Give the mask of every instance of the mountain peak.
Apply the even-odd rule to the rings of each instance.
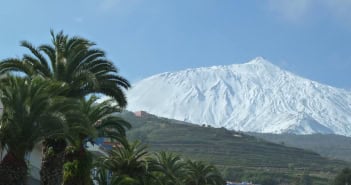
[[[268,132],[275,133],[290,132],[298,134],[323,133],[332,133],[351,136],[351,127],[348,123],[351,119],[351,93],[346,91],[321,84],[298,76],[281,69],[262,57],[257,57],[249,62],[242,64],[235,64],[228,66],[218,66],[185,70],[178,72],[156,75],[138,82],[128,93],[128,110],[144,110],[158,116],[181,120],[199,124],[208,124],[215,127],[224,127],[228,129],[255,132]]]
[[[249,61],[248,63],[271,63],[263,57],[261,56],[259,56]]]
[[[246,64],[253,65],[259,65],[268,67],[272,67],[279,68],[279,67],[275,65],[266,59],[260,56],[258,57],[257,57],[253,59],[246,63]]]

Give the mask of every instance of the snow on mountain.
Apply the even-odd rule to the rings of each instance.
[[[168,72],[152,76],[136,83],[128,93],[128,109],[134,111],[143,110],[159,116],[181,120],[199,124],[207,124],[216,127],[224,127],[228,129],[244,131],[270,133],[294,133],[298,134],[329,133],[351,136],[351,92],[325,85],[297,76],[274,65],[259,56],[258,58],[244,64],[236,64],[225,66],[216,66],[204,68],[190,69],[172,73]]]

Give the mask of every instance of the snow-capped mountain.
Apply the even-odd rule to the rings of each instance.
[[[236,64],[225,66],[217,66],[204,68],[190,69],[172,73],[168,72],[152,76],[134,84],[132,89],[128,93],[128,109],[134,111],[143,110],[159,116],[181,120],[199,124],[206,124],[216,127],[223,127],[234,130],[270,133],[294,133],[298,134],[329,133],[351,136],[351,92],[325,85],[303,78],[282,69],[259,57],[245,64]]]

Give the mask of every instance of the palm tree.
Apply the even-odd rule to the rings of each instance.
[[[22,41],[21,45],[29,50],[32,55],[25,54],[22,59],[12,58],[4,60],[0,63],[0,74],[16,71],[21,72],[31,77],[32,76],[38,75],[48,79],[53,79],[67,83],[70,88],[66,95],[70,97],[83,97],[92,93],[100,93],[114,98],[120,107],[125,107],[127,103],[123,89],[131,88],[129,82],[118,74],[118,70],[113,63],[105,58],[105,53],[101,50],[92,47],[96,44],[83,38],[77,37],[69,37],[62,32],[62,31],[55,35],[53,31],[51,31],[52,41],[52,45],[42,45],[37,48],[27,41]]]
[[[127,103],[123,89],[127,89],[131,86],[128,81],[122,77],[118,75],[118,71],[111,61],[107,60],[104,51],[94,48],[95,44],[83,38],[77,37],[69,37],[61,32],[55,35],[51,30],[52,41],[52,45],[42,45],[37,48],[25,40],[20,44],[30,51],[31,55],[25,54],[22,59],[12,58],[4,60],[0,63],[0,75],[9,72],[23,72],[27,77],[40,76],[47,79],[52,79],[63,82],[69,86],[69,90],[65,92],[65,96],[72,97],[77,97],[81,98],[92,93],[98,93],[113,97],[121,108],[125,107]],[[64,150],[66,146],[66,141],[62,138],[54,138],[50,137],[45,139],[43,143],[43,155],[41,171],[41,181],[42,185],[52,185],[61,184],[63,175],[62,171]]]
[[[73,127],[78,129],[71,129],[71,133],[69,138],[71,145],[65,152],[64,185],[85,185],[91,183],[90,175],[90,171],[92,167],[92,156],[86,150],[85,146],[87,142],[93,142],[93,138],[101,137],[108,138],[113,140],[120,141],[124,139],[126,135],[126,129],[130,129],[131,125],[115,114],[121,111],[118,107],[110,105],[115,102],[111,100],[106,100],[102,102],[98,102],[98,98],[92,95],[88,100],[81,99],[80,104],[80,110],[84,117],[87,117],[86,122],[80,123]]]
[[[0,184],[5,185],[22,185],[26,183],[26,178],[28,168],[24,157],[34,148],[34,146],[46,136],[53,136],[62,135],[65,129],[65,124],[69,114],[65,114],[76,107],[74,102],[58,95],[69,89],[67,86],[61,83],[47,81],[40,78],[34,78],[32,79],[16,77],[8,77],[1,80],[0,87],[0,91],[1,95],[0,99],[4,107],[0,125],[0,142],[3,150],[6,150],[6,154],[0,164]]]
[[[109,177],[110,172],[106,169],[105,168],[100,166],[101,167],[97,168],[97,175],[94,180],[98,185],[138,185],[138,181],[128,176],[115,176]],[[153,185],[155,185],[154,183]]]
[[[182,160],[180,156],[173,153],[163,152],[158,152],[160,153],[156,153],[155,157],[151,161],[151,167],[154,171],[159,173],[158,178],[162,185],[180,185],[184,184],[183,180],[185,176],[185,168],[184,170],[185,164],[183,160]]]
[[[129,143],[125,140],[126,141],[122,142],[123,147],[114,148],[110,151],[110,155],[107,157],[103,157],[98,160],[99,166],[97,167],[101,167],[112,172],[112,182],[117,185],[119,184],[134,185],[147,185],[151,178],[151,173],[148,169],[149,161],[149,156],[145,146],[141,145],[140,142]]]
[[[88,128],[93,128],[91,132],[97,131],[95,136],[100,137],[104,137],[113,139],[118,141],[125,142],[126,133],[126,129],[130,129],[131,127],[130,123],[121,118],[117,114],[122,111],[120,107],[116,105],[116,102],[112,99],[108,99],[101,101],[97,96],[92,96],[87,99],[80,99],[80,111],[88,118],[88,122],[85,126]],[[85,140],[90,135],[85,135],[83,137]],[[84,134],[84,132],[80,133]],[[79,131],[81,130],[76,130]]]
[[[225,183],[221,175],[216,168],[212,165],[208,165],[200,161],[188,161],[186,165],[187,174],[186,181],[185,185],[224,185]]]

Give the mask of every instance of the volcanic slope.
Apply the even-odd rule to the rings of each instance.
[[[128,93],[129,110],[135,111],[143,110],[159,116],[180,120],[197,124],[206,124],[217,128],[224,127],[231,130],[266,133],[284,133],[307,134],[319,133],[328,134],[337,134],[351,136],[351,92],[326,85],[297,76],[274,65],[265,59],[259,57],[247,63],[184,70],[177,72],[168,72],[152,76],[136,83]]]

